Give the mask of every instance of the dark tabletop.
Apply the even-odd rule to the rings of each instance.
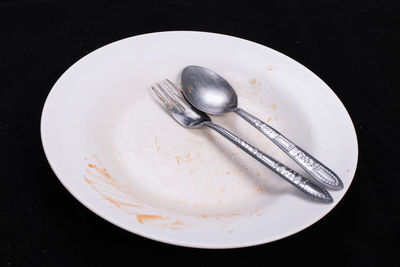
[[[139,266],[166,265],[235,266],[239,265],[282,266],[294,265],[347,266],[399,266],[400,202],[400,176],[396,166],[400,163],[394,152],[399,151],[399,138],[395,131],[399,129],[400,55],[400,1],[318,1],[308,0],[286,1],[266,1],[262,4],[245,1],[199,1],[195,4],[187,1],[82,1],[77,4],[66,1],[0,1],[0,143],[1,147],[0,206],[0,266]],[[323,219],[303,231],[279,241],[253,247],[229,250],[206,250],[187,248],[160,243],[132,234],[105,221],[84,207],[62,186],[50,168],[42,149],[39,124],[42,108],[47,95],[55,82],[64,71],[79,59],[97,48],[114,41],[139,34],[168,30],[194,30],[221,33],[244,38],[278,50],[305,65],[325,81],[344,103],[354,122],[359,142],[359,158],[357,171],[352,185],[342,201]]]

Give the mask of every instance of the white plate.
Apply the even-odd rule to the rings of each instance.
[[[53,87],[46,101],[42,114],[41,131],[44,150],[54,172],[66,188],[83,204],[98,215],[128,231],[159,241],[185,246],[209,248],[224,248],[241,247],[270,242],[293,234],[313,224],[329,212],[340,200],[348,189],[356,170],[358,151],[356,135],[351,119],[342,103],[328,86],[308,69],[284,55],[269,48],[246,40],[219,34],[196,32],[160,32],[132,37],[104,46],[81,59],[65,72]],[[168,78],[178,84],[182,68],[191,64],[207,67],[222,75],[233,85],[239,96],[239,105],[260,118],[270,122],[273,126],[335,171],[344,181],[344,190],[331,192],[334,204],[322,204],[311,200],[228,141],[207,129],[187,129],[180,126],[153,101],[148,89],[152,83]],[[227,114],[212,119],[304,175],[306,174],[262,134],[235,115]]]

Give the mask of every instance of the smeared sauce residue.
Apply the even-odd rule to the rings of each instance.
[[[158,215],[139,214],[135,215],[137,216],[137,220],[140,224],[144,224],[146,222],[154,220],[167,219],[163,217]]]
[[[94,154],[89,162],[88,156],[83,159],[88,162],[83,177],[84,181],[105,200],[109,202],[114,207],[119,209],[123,212],[127,214],[136,216],[137,222],[141,224],[150,224],[172,230],[179,230],[186,229],[194,224],[186,223],[180,220],[173,219],[156,214],[147,214],[144,207],[129,193],[129,187],[119,184],[117,181],[103,165],[97,157]],[[238,213],[205,215],[194,216],[204,220],[216,220],[223,229],[225,227],[233,221],[243,217],[251,217],[254,215],[261,216],[263,213],[257,210],[249,214],[245,215]],[[178,163],[192,160],[190,152],[186,152],[181,156],[177,156]],[[233,233],[232,229],[226,233]],[[157,138],[154,139],[157,146]],[[231,172],[227,171],[228,175]]]
[[[188,224],[183,222],[179,220],[176,220],[176,221],[170,224],[166,224],[162,225],[165,226],[172,230],[180,230],[185,229],[185,227],[194,225],[192,224]]]
[[[87,163],[87,167],[83,176],[84,181],[105,200],[123,212],[130,215],[135,215],[138,222],[141,224],[151,223],[157,226],[163,227],[167,227],[172,230],[179,230],[191,225],[177,220],[171,220],[171,219],[160,215],[152,214],[143,214],[143,206],[138,204],[138,201],[129,193],[128,188],[118,183],[95,155],[92,155],[93,159]],[[88,161],[88,157],[84,157],[84,161]],[[155,138],[155,142],[157,143],[157,138]],[[162,220],[163,224],[160,224]]]
[[[114,179],[96,156],[93,156],[93,162],[87,164],[88,168],[85,170],[85,174],[83,176],[85,182],[92,187],[95,191],[99,193],[102,198],[106,200],[114,206],[118,208],[122,211],[128,214],[134,214],[135,208],[141,208],[141,205],[137,204],[136,200],[127,192],[127,188],[117,183],[115,179]],[[87,157],[85,157],[85,161],[88,161]]]
[[[112,181],[116,182],[115,181],[114,179],[113,179],[105,168],[101,166],[101,167],[89,163],[88,165],[89,167],[94,169],[101,175],[105,177],[106,177]]]

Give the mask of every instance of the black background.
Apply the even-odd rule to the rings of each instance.
[[[0,266],[64,266],[175,265],[179,264],[209,266],[255,265],[268,266],[274,265],[369,266],[399,266],[400,210],[398,160],[394,153],[400,147],[396,132],[399,125],[400,1],[319,1],[315,0],[249,2],[211,1],[144,1],[95,1],[91,2],[43,1],[0,1],[0,143],[1,147],[0,204]],[[46,97],[55,82],[64,71],[80,58],[108,43],[138,34],[166,30],[195,30],[221,33],[240,37],[263,44],[286,54],[309,68],[324,80],[337,94],[349,111],[357,131],[360,152],[357,172],[352,185],[342,201],[326,216],[316,224],[297,234],[275,242],[254,247],[229,250],[206,250],[178,247],[146,239],[122,230],[92,213],[71,196],[60,183],[50,168],[42,150],[39,127],[41,111]]]

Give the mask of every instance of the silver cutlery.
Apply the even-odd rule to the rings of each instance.
[[[234,112],[255,127],[271,140],[290,157],[307,172],[318,182],[325,187],[330,189],[339,190],[343,188],[343,184],[339,177],[331,170],[315,158],[270,126],[242,109],[237,107],[238,102],[236,93],[230,84],[222,77],[213,71],[199,66],[188,66],[184,68],[181,77],[183,92],[187,100],[196,108],[208,114],[221,114],[229,112]]]
[[[152,86],[152,91],[163,107],[180,125],[189,128],[209,127],[217,132],[239,147],[268,168],[290,183],[315,200],[326,203],[330,203],[334,200],[326,189],[321,187],[310,180],[302,176],[271,157],[262,152],[256,148],[222,127],[213,123],[208,115],[194,108],[185,100],[183,95],[171,81],[165,79],[164,81],[157,83]]]

